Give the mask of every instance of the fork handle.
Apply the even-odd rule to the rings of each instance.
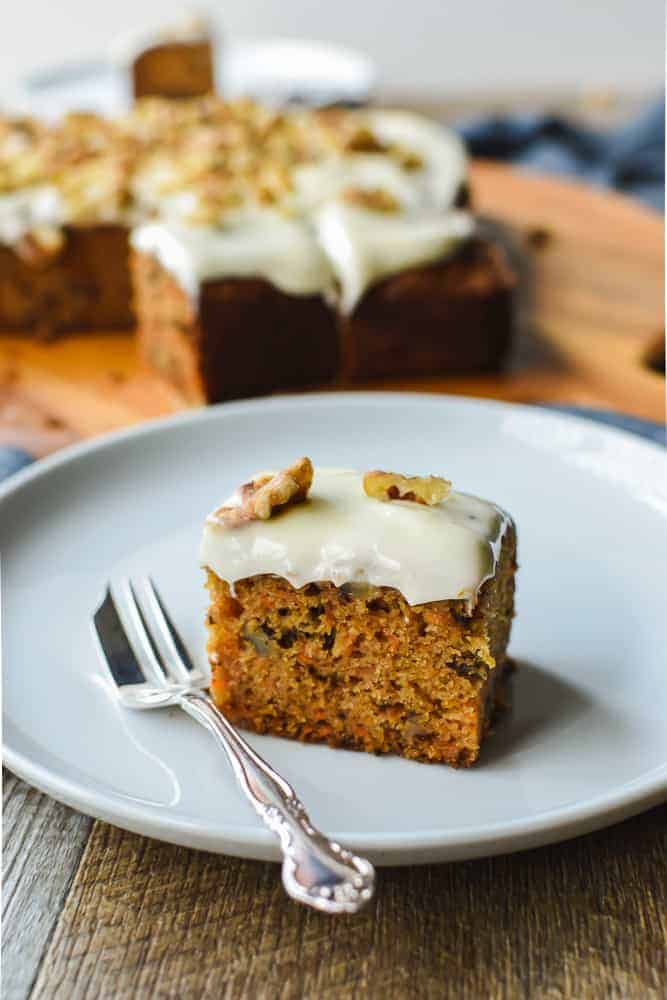
[[[208,729],[225,752],[240,786],[262,820],[279,838],[283,856],[283,883],[288,894],[296,900],[328,913],[355,913],[372,897],[376,875],[371,864],[330,840],[313,826],[304,807],[289,782],[270,766],[240,735],[205,692],[191,691],[180,695],[179,702],[184,711]]]

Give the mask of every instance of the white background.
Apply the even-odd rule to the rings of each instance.
[[[382,89],[419,95],[537,89],[575,92],[610,88],[617,92],[643,92],[661,88],[664,78],[664,0],[435,0],[226,0],[210,7],[218,13],[228,33],[242,37],[275,35],[322,38],[360,48],[372,55],[378,65]],[[163,23],[183,9],[182,0],[5,0],[0,38],[0,88],[14,83],[18,77],[53,64],[103,55],[110,40],[119,33],[147,23]]]

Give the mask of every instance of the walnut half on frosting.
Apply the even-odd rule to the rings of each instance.
[[[309,458],[302,457],[290,466],[273,475],[266,475],[241,486],[239,490],[240,503],[236,505],[223,506],[217,509],[213,516],[216,521],[227,527],[236,528],[254,520],[268,520],[277,511],[290,504],[294,504],[305,500],[313,481],[313,467]]]
[[[364,491],[368,497],[382,501],[401,500],[410,501],[429,506],[438,504],[445,500],[451,491],[451,482],[443,478],[432,476],[425,477],[405,476],[395,473],[378,470],[373,470],[364,475],[363,483]]]

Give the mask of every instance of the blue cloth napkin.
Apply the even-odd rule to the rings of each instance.
[[[663,424],[619,413],[587,407],[550,404],[542,404],[546,408],[577,416],[582,416],[604,424],[631,432],[663,446],[667,446],[667,431]]]
[[[9,447],[0,447],[0,481],[31,463],[35,459],[29,453],[21,449]]]
[[[541,172],[572,175],[592,184],[614,188],[639,198],[656,210],[664,211],[665,153],[665,122],[664,97],[650,105],[634,120],[618,130],[601,132],[578,125],[556,116],[535,114],[501,117],[493,116],[459,124],[459,130],[473,155],[514,163]]]
[[[621,414],[584,407],[555,405],[545,404],[548,408],[575,415],[584,416],[603,423],[633,432],[647,439],[663,445],[666,444],[665,427],[661,424]],[[34,457],[24,450],[7,447],[0,447],[0,481],[30,464],[34,461]]]

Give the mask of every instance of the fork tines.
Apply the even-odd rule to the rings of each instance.
[[[161,685],[176,683],[191,688],[204,686],[207,680],[196,669],[183,641],[166,610],[164,603],[151,577],[143,577],[136,586],[128,579],[123,579],[115,590],[116,598],[109,583],[102,601],[93,616],[93,623],[105,661],[116,684],[120,687],[129,685],[150,683]]]

